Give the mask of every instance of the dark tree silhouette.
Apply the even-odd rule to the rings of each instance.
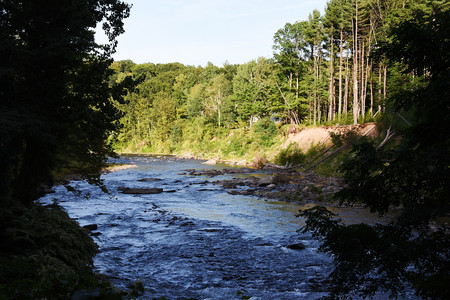
[[[108,84],[110,58],[117,44],[116,38],[124,31],[122,20],[129,15],[130,6],[118,0],[5,0],[0,3],[0,197],[2,205],[18,200],[24,204],[28,204],[39,195],[39,189],[42,184],[51,184],[54,173],[67,169],[82,173],[95,181],[95,176],[105,161],[106,156],[113,153],[106,140],[110,132],[118,129],[118,113],[111,101],[111,97],[120,96],[120,89],[112,87]],[[109,40],[108,44],[100,45],[94,40],[95,28],[100,22]]]
[[[364,142],[354,145],[352,157],[343,166],[348,187],[338,194],[341,203],[352,204],[356,202],[365,203],[373,212],[384,214],[396,206],[401,215],[389,224],[372,226],[361,224],[346,226],[322,206],[301,212],[307,221],[304,231],[310,231],[323,239],[322,250],[334,255],[336,267],[332,275],[334,287],[331,297],[355,294],[370,296],[379,290],[389,292],[395,295],[402,292],[406,282],[410,283],[417,293],[425,298],[446,299],[450,298],[450,242],[448,220],[450,209],[450,187],[448,183],[450,176],[450,101],[450,12],[444,3],[423,1],[421,6],[413,6],[410,17],[392,27],[390,42],[381,49],[392,62],[401,65],[405,73],[421,77],[415,87],[397,91],[391,99],[396,110],[407,109],[415,112],[414,122],[402,135],[402,139],[390,147],[380,148],[368,142]]]

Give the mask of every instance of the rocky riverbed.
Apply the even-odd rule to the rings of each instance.
[[[332,259],[318,250],[320,243],[312,235],[298,232],[304,223],[304,219],[296,217],[297,212],[308,204],[331,198],[333,193],[343,187],[340,180],[292,170],[259,170],[247,168],[235,168],[224,165],[203,165],[201,161],[181,159],[170,157],[140,157],[126,156],[112,162],[119,164],[132,164],[136,167],[102,175],[108,194],[82,180],[71,182],[72,192],[65,186],[58,186],[39,202],[49,204],[58,203],[82,226],[89,229],[101,249],[94,262],[98,271],[106,275],[119,287],[125,287],[138,280],[143,284],[145,291],[142,299],[165,297],[169,299],[241,299],[249,297],[256,299],[316,299],[325,295],[329,287],[329,274],[333,268]],[[346,223],[369,222],[375,219],[365,209],[335,208]]]
[[[221,175],[236,175],[231,179],[225,179],[213,181],[212,183],[227,190],[227,193],[234,195],[254,195],[262,197],[288,201],[307,202],[332,202],[334,194],[342,189],[344,185],[342,178],[334,177],[324,177],[311,172],[300,172],[294,169],[272,170],[258,170],[247,168],[229,169],[225,168],[220,170],[213,169],[201,170],[185,170],[181,175],[215,177]]]

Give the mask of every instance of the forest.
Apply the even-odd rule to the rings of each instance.
[[[122,153],[190,153],[198,157],[206,157],[210,154],[231,158],[254,158],[277,146],[281,136],[293,128],[308,126],[355,124],[374,121],[382,128],[395,132],[395,137],[383,145],[365,138],[340,137],[349,147],[348,153],[338,165],[347,187],[335,196],[341,205],[363,205],[382,217],[395,209],[399,216],[389,224],[370,226],[366,224],[344,225],[337,216],[320,206],[299,212],[307,221],[303,231],[311,233],[322,242],[321,250],[332,255],[336,267],[330,276],[332,283],[330,298],[359,296],[370,297],[381,291],[396,297],[404,294],[406,284],[422,298],[447,299],[450,294],[449,182],[450,172],[450,2],[442,0],[330,0],[322,16],[318,11],[311,12],[307,20],[287,24],[273,35],[273,58],[261,57],[241,65],[205,66],[186,66],[180,63],[156,64],[136,64],[129,60],[114,62],[111,57],[117,45],[117,37],[124,32],[123,21],[130,13],[130,6],[118,0],[81,1],[6,0],[0,3],[0,227],[0,297],[6,299],[67,298],[80,289],[94,289],[100,286],[108,297],[133,297],[133,290],[118,295],[102,276],[92,271],[92,259],[98,250],[92,239],[57,205],[43,207],[33,202],[69,174],[78,174],[90,182],[102,187],[100,172],[109,157]],[[93,27],[102,23],[109,41],[105,46],[95,43]]]
[[[137,152],[170,153],[191,150],[196,153],[225,151],[224,155],[234,150],[221,146],[210,145],[203,149],[196,149],[200,141],[204,144],[211,144],[211,139],[227,137],[233,129],[242,136],[257,121],[264,123],[263,127],[278,124],[278,130],[268,130],[268,137],[283,130],[282,125],[311,126],[339,124],[354,124],[372,121],[392,109],[386,98],[408,87],[417,85],[421,78],[412,73],[404,75],[399,64],[388,64],[388,59],[380,50],[381,46],[389,42],[389,29],[409,15],[413,8],[402,1],[357,1],[337,0],[328,2],[323,16],[316,10],[309,15],[308,20],[288,23],[274,34],[273,43],[274,54],[272,58],[261,57],[241,65],[233,65],[225,63],[221,68],[210,63],[205,67],[186,66],[179,63],[161,64],[135,64],[131,61],[115,61],[111,67],[114,71],[111,83],[117,83],[131,76],[138,84],[135,90],[126,96],[127,104],[118,106],[125,116],[121,120],[123,130],[115,136],[117,150],[124,152]],[[245,147],[245,141],[238,146]]]

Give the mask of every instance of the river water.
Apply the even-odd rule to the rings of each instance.
[[[263,199],[253,196],[229,195],[221,186],[213,185],[212,181],[226,179],[244,175],[221,175],[216,177],[180,175],[187,169],[219,169],[227,167],[202,165],[200,161],[177,159],[169,157],[122,157],[114,162],[134,164],[138,167],[102,175],[109,194],[83,181],[77,181],[70,183],[79,193],[70,192],[63,186],[54,187],[55,192],[40,199],[42,203],[56,202],[66,209],[70,216],[77,219],[80,225],[97,224],[99,235],[94,238],[101,251],[95,258],[94,263],[97,270],[109,276],[116,285],[125,287],[136,280],[141,280],[145,288],[143,299],[163,297],[170,299],[243,299],[247,297],[254,299],[314,299],[326,295],[328,276],[333,267],[331,258],[318,251],[319,242],[309,235],[297,232],[304,220],[295,216],[301,206],[294,203]],[[149,195],[135,195],[123,194],[117,189],[122,186],[137,188],[163,188],[164,193]],[[353,222],[367,221],[367,214],[357,214],[354,210],[342,210],[343,217]],[[291,250],[285,246],[301,243],[307,247],[303,250]],[[137,180],[145,178],[153,178],[159,180],[142,182]]]

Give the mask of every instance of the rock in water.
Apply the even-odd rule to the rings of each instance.
[[[91,231],[93,230],[97,230],[98,229],[98,225],[96,224],[91,224],[87,225],[84,225],[83,228],[84,228]]]
[[[260,179],[257,185],[260,186],[267,186],[275,183],[275,177],[273,176],[270,176]]]
[[[210,165],[215,165],[217,164],[217,160],[213,159],[211,159],[209,160],[204,162],[201,164]]]
[[[303,250],[307,247],[301,243],[297,243],[297,244],[288,245],[287,247],[288,249],[297,250]]]

